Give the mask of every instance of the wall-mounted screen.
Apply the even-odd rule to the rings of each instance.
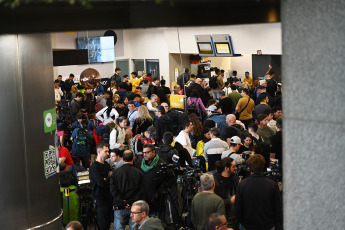
[[[200,54],[213,54],[213,51],[211,42],[197,42],[199,53]]]
[[[215,45],[216,53],[219,54],[231,54],[231,50],[229,44],[230,43],[214,43]]]
[[[88,54],[89,62],[92,63],[96,63],[111,62],[115,61],[114,39],[115,38],[111,36],[109,36],[104,37],[89,37],[77,38],[77,48],[80,49],[86,49],[88,50]]]

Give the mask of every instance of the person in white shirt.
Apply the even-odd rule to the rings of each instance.
[[[125,117],[119,117],[115,122],[116,125],[114,129],[113,128],[110,134],[110,138],[109,141],[110,149],[114,149],[117,148],[121,150],[123,150],[124,149],[126,145],[124,144],[126,136],[126,132],[125,128],[127,124],[127,118]]]
[[[204,149],[205,157],[208,163],[208,171],[212,171],[215,170],[215,162],[221,160],[222,153],[227,150],[229,149],[229,145],[224,141],[219,138],[220,136],[220,129],[215,127],[210,129],[210,133],[211,131],[211,140],[206,143],[205,144]]]
[[[147,104],[147,107],[152,118],[153,120],[155,117],[155,112],[157,111],[156,107],[158,106],[157,101],[157,96],[156,94],[152,94],[150,100]]]
[[[59,86],[60,83],[59,80],[55,80],[54,82],[55,94],[55,101],[57,102],[61,101],[61,97],[63,96],[63,93],[60,87]]]
[[[97,119],[104,123],[102,124],[105,125],[109,123],[113,123],[119,116],[119,115],[115,108],[113,108],[112,98],[111,100],[111,98],[106,101],[106,107],[102,109],[98,112],[96,114]],[[113,116],[114,118],[114,119],[112,118]]]
[[[133,126],[137,117],[137,111],[135,107],[134,101],[130,100],[132,101],[129,101],[127,107],[128,105],[128,111],[129,109],[127,117],[130,123],[130,127],[133,128]]]
[[[193,129],[194,127],[191,121],[189,120],[185,120],[187,121],[184,121],[182,125],[183,125],[184,129],[180,131],[180,132],[176,138],[175,137],[175,142],[179,142],[183,147],[187,149],[191,156],[192,158],[193,154],[193,150],[189,136],[189,134]]]

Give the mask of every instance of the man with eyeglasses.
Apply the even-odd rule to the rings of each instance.
[[[159,189],[163,178],[157,173],[160,169],[159,165],[166,162],[160,158],[156,153],[154,145],[150,144],[145,144],[143,147],[143,154],[144,158],[140,160],[136,163],[143,173],[144,176],[146,196],[145,200],[150,204],[152,214],[158,215],[159,211],[164,211],[160,209],[162,205],[160,201],[161,195]]]
[[[149,207],[148,203],[142,200],[137,200],[139,201],[134,202],[131,208],[131,213],[130,215],[133,223],[135,223],[134,228],[132,229],[136,230],[140,229],[141,230],[164,230],[164,229],[160,220],[160,219],[154,216],[148,217],[149,211]]]
[[[125,150],[122,158],[124,162],[124,165],[114,171],[110,179],[110,190],[112,194],[113,198],[114,212],[114,225],[115,229],[120,230],[124,230],[127,224],[129,224],[131,230],[133,229],[134,223],[131,221],[130,208],[134,201],[139,200],[144,198],[145,192],[145,186],[144,182],[143,173],[138,169],[133,166],[134,157],[132,150]]]

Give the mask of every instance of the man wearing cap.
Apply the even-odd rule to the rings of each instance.
[[[215,170],[215,162],[221,160],[222,153],[227,150],[229,149],[229,147],[227,143],[219,138],[220,136],[220,129],[218,128],[213,128],[210,130],[211,134],[211,140],[206,143],[205,142],[204,150],[205,156],[208,162],[208,170],[210,171]]]
[[[217,125],[217,126],[220,130],[220,137],[222,138],[226,136],[226,130],[228,126],[227,127],[226,120],[226,115],[222,113],[222,108],[218,105],[211,105],[207,110],[207,114],[209,119],[213,120]]]
[[[228,157],[233,158],[237,165],[238,164],[243,164],[245,161],[237,152],[241,146],[242,145],[241,140],[238,136],[233,136],[230,140],[230,149],[226,151],[223,152],[221,156],[221,160],[222,159],[226,157]]]

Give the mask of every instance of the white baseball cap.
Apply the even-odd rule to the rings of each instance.
[[[230,143],[233,144],[242,144],[241,141],[241,139],[237,136],[233,136],[232,138],[231,136]]]

